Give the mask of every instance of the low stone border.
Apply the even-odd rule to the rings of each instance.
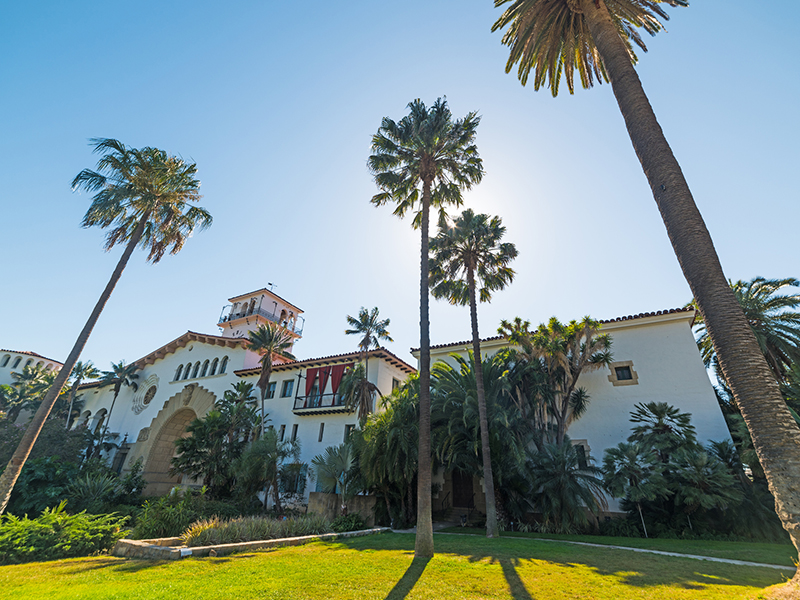
[[[392,531],[388,527],[377,527],[371,529],[339,533],[333,533],[296,537],[207,546],[189,547],[184,546],[180,537],[139,540],[124,539],[117,541],[111,552],[113,556],[128,558],[159,560],[176,560],[189,556],[221,556],[238,552],[273,548],[284,546],[295,546],[317,541],[332,541],[337,539],[357,537],[382,533]]]

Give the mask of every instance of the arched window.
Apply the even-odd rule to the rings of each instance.
[[[184,365],[179,365],[179,366],[176,371],[174,379],[174,381],[176,381],[180,380],[182,372],[183,366]]]
[[[2,363],[2,367],[6,367],[8,364],[10,360],[10,355],[5,355],[3,358]]]
[[[16,357],[16,358],[12,366],[12,368],[17,368],[20,363],[22,359],[22,357]]]
[[[52,369],[53,365],[49,364],[47,364],[46,366],[45,364],[44,370],[48,372]]]
[[[222,361],[220,369],[220,374],[222,374],[226,372],[226,370],[228,362],[228,358],[229,357],[225,356]]]
[[[25,367],[29,367],[33,362],[33,359],[28,359],[25,364]]]
[[[192,378],[194,378],[198,377],[198,373],[200,368],[200,363],[199,360],[196,364],[195,362],[194,368],[192,374]]]
[[[40,361],[36,363],[36,367],[39,368],[41,368],[42,367],[44,363],[41,361]]]
[[[106,409],[101,409],[97,414],[94,420],[93,433],[96,434],[100,433],[101,430],[106,419],[107,411]]]
[[[91,416],[91,411],[86,410],[88,411],[84,411],[76,421],[72,429],[76,429],[79,427],[87,425],[89,420]]]
[[[248,314],[252,314],[254,312],[256,304],[256,300],[254,299],[252,299],[252,300],[249,307]]]
[[[210,376],[216,375],[216,371],[219,361],[216,357],[212,362],[211,367]]]
[[[204,364],[203,362],[202,370],[200,376],[204,378],[207,374],[209,365],[209,360],[205,360]]]
[[[189,378],[190,377],[192,364],[190,363],[188,364],[187,364],[184,376],[184,380]]]

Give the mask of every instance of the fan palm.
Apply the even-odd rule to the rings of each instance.
[[[94,152],[103,155],[98,162],[98,171],[85,169],[76,176],[72,183],[74,189],[82,188],[95,195],[82,223],[84,227],[112,228],[107,234],[105,248],[109,250],[118,244],[125,244],[125,249],[108,283],[53,384],[41,404],[7,467],[0,478],[0,514],[4,511],[14,485],[44,423],[76,363],[98,319],[134,249],[138,246],[148,250],[148,261],[158,263],[166,252],[176,254],[194,230],[207,228],[212,222],[211,216],[205,209],[188,204],[200,200],[199,183],[196,177],[196,165],[152,147],[133,149],[114,139],[93,139]]]
[[[136,381],[138,377],[139,366],[134,363],[128,364],[123,360],[119,362],[111,364],[111,370],[102,372],[100,375],[99,387],[113,386],[114,395],[111,406],[105,420],[105,425],[99,441],[101,446],[109,429],[110,419],[118,396],[123,387],[129,387],[135,392],[138,388]]]
[[[69,407],[67,413],[65,426],[68,430],[72,417],[73,406],[76,394],[83,380],[88,379],[96,379],[100,377],[100,372],[96,369],[91,361],[78,361],[73,369],[72,374],[74,378],[69,398]]]
[[[329,493],[337,493],[340,498],[341,515],[347,515],[347,501],[357,493],[352,474],[352,468],[354,464],[354,454],[347,443],[328,447],[323,454],[315,456],[312,460],[314,475],[323,491]]]
[[[438,236],[431,241],[430,282],[433,297],[447,299],[451,304],[470,305],[473,353],[477,362],[481,361],[480,340],[477,313],[476,287],[480,283],[480,302],[490,302],[492,292],[501,290],[512,281],[515,273],[508,265],[518,254],[514,244],[500,242],[506,231],[499,217],[491,218],[484,214],[476,214],[468,208],[455,221],[452,226],[440,225]],[[477,392],[487,515],[487,537],[496,537],[499,533],[497,523],[495,497],[491,461],[486,403],[482,369],[475,369],[475,377]]]
[[[430,385],[430,347],[428,281],[429,214],[432,207],[439,210],[440,223],[444,221],[446,205],[461,205],[462,190],[469,189],[483,178],[483,167],[474,140],[480,119],[473,111],[464,118],[454,121],[445,99],[440,98],[429,108],[419,99],[407,105],[411,112],[397,123],[386,116],[372,139],[372,154],[368,160],[368,166],[381,192],[372,197],[371,202],[378,207],[393,201],[396,205],[394,214],[402,218],[407,212],[417,210],[412,226],[421,230],[420,291],[420,395],[418,513],[415,557],[433,557],[431,501]]]
[[[362,338],[358,345],[362,353],[362,359],[365,364],[365,377],[368,377],[368,361],[367,354],[369,350],[380,346],[380,340],[393,341],[387,329],[390,324],[390,319],[379,320],[379,311],[376,306],[370,311],[363,307],[360,310],[357,318],[347,315],[347,323],[352,329],[345,330],[345,335],[357,335]]]
[[[281,468],[284,462],[290,459],[295,461],[299,460],[301,449],[299,440],[287,441],[280,441],[274,429],[268,429],[261,438],[255,441],[246,448],[239,459],[235,461],[233,469],[237,480],[237,486],[252,494],[265,490],[263,506],[266,510],[268,496],[270,489],[273,493],[274,510],[281,513],[280,491],[278,481]]]
[[[518,65],[518,76],[524,85],[533,70],[535,89],[546,85],[556,95],[563,74],[571,92],[576,69],[583,87],[591,87],[594,78],[610,80],[633,146],[642,166],[680,265],[694,297],[717,355],[722,372],[730,387],[749,430],[776,501],[776,509],[796,548],[800,548],[800,496],[794,492],[800,488],[800,434],[748,322],[724,274],[712,240],[677,161],[664,135],[635,70],[634,44],[646,51],[638,29],[653,35],[662,29],[661,19],[668,19],[661,5],[686,6],[689,0],[495,0],[495,6],[510,5],[493,26],[493,30],[506,28],[502,42],[511,48],[506,71]],[[793,581],[800,584],[799,570]]]
[[[257,385],[261,392],[261,417],[260,434],[264,434],[266,419],[265,400],[273,366],[273,358],[277,356],[293,360],[295,358],[289,351],[293,343],[293,338],[285,329],[269,322],[260,326],[255,330],[249,332],[249,342],[247,349],[261,355],[261,371]]]
[[[800,287],[800,281],[794,278],[776,279],[767,280],[761,277],[757,277],[750,281],[738,281],[730,285],[756,338],[758,345],[777,381],[783,384],[787,382],[788,373],[793,364],[800,364],[800,313],[796,310],[800,305],[800,294],[778,294],[779,291],[789,287]],[[717,363],[716,354],[702,317],[698,316],[695,321],[698,345],[706,367]],[[693,300],[689,306],[697,306]]]

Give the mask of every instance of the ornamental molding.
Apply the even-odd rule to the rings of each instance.
[[[132,411],[137,415],[144,411],[151,403],[157,393],[159,381],[159,377],[155,374],[153,374],[141,384],[137,392],[134,396],[132,404]]]

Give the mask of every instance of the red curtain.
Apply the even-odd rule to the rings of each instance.
[[[335,395],[340,385],[344,372],[349,368],[354,366],[354,363],[348,363],[346,364],[334,365],[331,369],[332,391]]]
[[[318,368],[308,368],[306,375],[306,396],[309,396],[312,390],[315,381],[317,377],[317,374],[320,369]]]
[[[326,367],[319,368],[319,378],[320,384],[319,386],[320,396],[324,395],[326,385],[330,374],[330,367]]]

